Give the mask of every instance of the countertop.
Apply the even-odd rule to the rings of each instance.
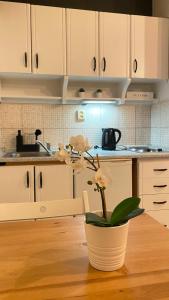
[[[125,159],[144,158],[169,158],[169,151],[161,152],[153,152],[141,153],[123,150],[114,151],[110,151],[99,149],[94,149],[89,151],[92,156],[95,157],[97,153],[101,159]],[[0,154],[0,163],[24,163],[43,162],[54,162],[52,163],[58,162],[57,158],[55,155],[51,156],[37,157],[4,157]]]
[[[130,221],[127,251],[124,267],[114,272],[105,272],[97,271],[89,265],[87,252],[87,248],[82,217],[72,217],[22,222],[0,223],[0,300],[23,300],[70,299],[97,300],[101,299],[126,300],[130,300],[169,299],[169,230],[161,225],[150,217],[145,214]]]

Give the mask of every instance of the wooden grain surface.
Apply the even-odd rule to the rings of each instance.
[[[169,230],[168,230],[145,214],[131,221],[129,233],[127,253],[125,264],[120,270],[112,272],[105,272],[97,271],[88,264],[87,249],[84,232],[82,217],[57,219],[34,221],[3,223],[0,224],[0,300],[43,300],[66,299],[90,299],[135,300],[139,299],[150,300],[154,300],[158,299],[163,300],[169,299]]]

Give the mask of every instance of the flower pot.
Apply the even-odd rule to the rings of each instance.
[[[118,269],[122,267],[124,263],[126,250],[128,231],[129,222],[128,222],[120,226],[112,227],[100,227],[90,224],[85,224],[85,229],[88,248],[89,261],[91,265],[95,268],[99,270],[106,271],[113,271]]]

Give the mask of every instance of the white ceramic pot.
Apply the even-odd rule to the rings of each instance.
[[[123,225],[114,227],[100,227],[89,224],[85,224],[85,229],[88,248],[88,252],[90,264],[95,268],[99,270],[106,271],[113,271],[118,269],[122,267],[124,263],[126,250],[128,231],[129,221]]]

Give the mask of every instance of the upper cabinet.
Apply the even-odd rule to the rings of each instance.
[[[0,39],[1,43],[0,50],[0,72],[17,72],[26,73],[31,72],[31,47],[30,24],[30,4],[8,2],[0,1]]]
[[[99,37],[100,59],[100,75],[104,77],[129,77],[129,51],[130,17],[129,15],[121,14],[108,13],[100,12],[99,15],[99,32],[100,36]]]
[[[35,6],[31,6],[32,40],[32,67],[34,73],[43,74],[54,74],[61,75],[65,74],[65,53],[66,49],[65,40],[66,33],[65,32],[65,9],[61,8],[54,7],[40,6]]]
[[[162,79],[168,79],[168,20],[160,18],[153,17],[135,16],[131,16],[131,49],[132,53],[131,66],[131,74],[133,78],[139,78]]]
[[[66,13],[67,21],[67,75],[84,76],[98,76],[98,13],[94,11],[77,10],[73,9],[67,9]]]
[[[68,75],[81,76],[93,76],[114,77],[127,77],[129,74],[129,31],[130,17],[126,15],[110,13],[99,13],[92,11],[87,11],[68,9],[67,12],[67,71]]]

